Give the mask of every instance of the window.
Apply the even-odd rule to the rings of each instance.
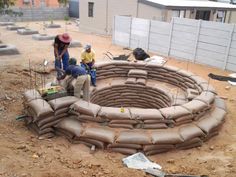
[[[94,9],[94,2],[88,2],[88,17],[93,17],[94,15],[93,11]]]
[[[207,11],[197,10],[197,11],[195,19],[200,19],[209,21],[210,19],[210,17],[211,11]]]
[[[218,11],[217,14],[216,21],[219,22],[225,22],[226,11]]]

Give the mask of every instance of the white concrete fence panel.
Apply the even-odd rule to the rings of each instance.
[[[158,53],[165,56],[169,56],[184,60],[207,65],[236,72],[236,29],[234,24],[228,24],[216,22],[198,20],[182,18],[173,18],[171,23],[151,20],[127,17],[123,16],[117,16],[114,18],[113,39],[113,43],[119,45],[131,48],[132,49],[139,47],[151,52]]]

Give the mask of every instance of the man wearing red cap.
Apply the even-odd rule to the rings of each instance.
[[[65,34],[58,35],[55,37],[54,44],[54,48],[55,62],[55,66],[56,70],[57,68],[61,69],[63,63],[63,70],[66,70],[69,64],[69,58],[68,47],[72,39],[71,38],[67,33],[63,33]]]

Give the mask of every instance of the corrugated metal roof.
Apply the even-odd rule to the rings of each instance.
[[[209,1],[199,1],[175,0],[139,0],[139,2],[144,3],[150,5],[154,5],[155,7],[155,4],[160,6],[169,7],[184,7],[189,8],[194,7],[205,8],[209,8],[226,9],[236,9],[236,5],[235,5],[224,3]]]

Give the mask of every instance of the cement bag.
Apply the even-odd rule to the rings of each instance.
[[[171,106],[173,107],[161,108],[160,110],[161,114],[167,119],[174,119],[185,116],[191,115],[191,112],[190,112],[186,109],[181,106]]]
[[[34,132],[38,135],[42,135],[55,131],[51,128],[47,128],[43,130],[40,130],[36,124],[35,123],[31,123],[26,126],[30,129],[30,130]]]
[[[98,114],[101,118],[112,119],[131,119],[131,116],[129,110],[126,108],[124,108],[124,111],[121,111],[121,108],[106,107],[102,107],[99,113]]]
[[[90,115],[88,116],[96,117],[98,113],[101,108],[99,105],[88,102],[81,99],[80,100],[74,103],[70,108],[75,110],[79,112],[81,114]]]
[[[82,114],[76,117],[76,119],[80,120],[78,121],[90,122],[94,122],[103,123],[107,121],[106,119],[103,119],[99,117],[94,117]]]
[[[143,121],[145,125],[146,124],[152,124],[161,123],[172,124],[175,122],[172,120],[166,119],[160,120],[156,119],[158,120],[145,120]]]
[[[113,151],[111,152],[116,152],[126,155],[131,155],[137,153],[137,150],[136,149],[126,148],[110,148],[109,150]]]
[[[159,110],[155,109],[147,109],[133,108],[128,109],[130,110],[132,120],[133,119],[147,120],[151,119],[156,120],[163,120],[164,118],[160,112]]]
[[[199,138],[196,138],[192,139],[183,143],[179,144],[176,145],[176,148],[179,149],[188,149],[201,146],[203,143],[201,139]]]
[[[194,99],[194,100],[198,100],[203,102],[209,105],[210,104],[212,104],[215,98],[215,94],[211,92],[203,91],[200,95],[195,98]]]
[[[112,144],[114,142],[115,136],[115,132],[112,130],[106,128],[98,127],[87,127],[84,131],[82,135],[83,138],[88,138],[104,142]]]
[[[160,130],[151,132],[151,134],[152,142],[155,144],[161,145],[159,144],[175,144],[182,143],[184,141],[182,137],[180,135],[177,129],[172,129],[170,130]]]
[[[145,86],[146,84],[146,79],[140,78],[137,79],[137,84],[139,84]]]
[[[192,122],[192,120],[182,120],[184,121],[175,122],[174,124],[175,126],[179,126],[184,124],[188,124]]]
[[[24,92],[23,96],[25,101],[27,102],[31,102],[29,101],[37,99],[42,99],[41,95],[40,94],[37,90],[33,89],[32,90],[28,90],[25,92]]]
[[[217,94],[217,93],[214,87],[211,85],[207,83],[204,83],[200,84],[200,86],[203,91],[207,91]]]
[[[204,137],[205,135],[201,129],[195,125],[193,124],[188,124],[190,125],[183,126],[179,128],[179,131],[180,135],[184,140],[185,141],[198,137]]]
[[[49,127],[55,127],[63,118],[59,119],[57,119],[47,123],[40,127],[41,131],[42,130]]]
[[[33,100],[29,102],[29,106],[34,112],[37,117],[38,120],[39,118],[51,115],[53,115],[53,111],[51,107],[45,100],[40,99],[36,99],[34,100]]]
[[[109,123],[108,126],[112,128],[119,128],[132,129],[134,128],[133,125],[129,124],[113,124]]]
[[[58,124],[54,127],[63,129],[73,134],[78,137],[80,137],[83,130],[82,126],[81,125],[78,120],[77,120],[73,118],[66,118],[64,119],[58,123]]]
[[[157,123],[155,124],[143,124],[143,129],[165,129],[169,127],[164,123]]]
[[[210,132],[203,140],[204,142],[207,141],[213,137],[218,135],[220,133],[217,131],[212,131],[214,132]]]
[[[182,106],[188,110],[193,113],[195,113],[208,109],[209,107],[207,104],[201,101],[197,100],[192,100],[194,101],[191,101],[183,105]]]
[[[226,105],[224,100],[219,97],[215,97],[214,104],[215,106],[226,111],[227,109]]]
[[[138,149],[142,149],[142,145],[136,144],[128,144],[114,143],[115,144],[110,144],[109,143],[108,148],[123,148]]]
[[[68,107],[77,101],[78,101],[78,98],[73,96],[65,96],[67,97],[63,97],[52,100],[48,102],[52,107],[54,110],[58,110],[59,109]]]
[[[135,130],[131,131],[124,131],[120,132],[120,133],[117,138],[116,141],[116,143],[133,144],[151,144],[151,140],[147,133],[141,131]]]
[[[105,145],[104,142],[93,139],[88,138],[84,138],[80,137],[81,138],[76,138],[72,141],[75,143],[76,142],[80,143],[78,142],[82,143],[85,142],[86,143],[90,143],[88,144],[93,145],[97,148],[100,149],[104,149]]]
[[[194,116],[190,114],[190,115],[183,116],[178,118],[174,119],[175,122],[180,122],[189,120],[191,122],[193,117]]]

